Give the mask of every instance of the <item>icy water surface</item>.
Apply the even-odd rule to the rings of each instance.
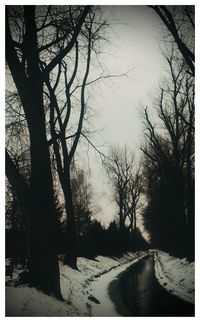
[[[119,274],[118,278],[110,284],[109,289],[110,296],[116,307],[118,313],[123,316],[194,316],[194,305],[184,301],[165,290],[158,282],[154,274],[154,260],[153,256],[147,256],[136,264],[127,269],[124,273]]]

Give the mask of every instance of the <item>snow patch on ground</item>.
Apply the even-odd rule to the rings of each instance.
[[[98,316],[96,317],[103,316],[120,316],[116,311],[114,304],[111,300],[108,293],[108,289],[110,282],[117,278],[118,275],[132,265],[142,258],[148,254],[145,252],[141,252],[139,258],[138,256],[133,259],[129,262],[123,265],[124,266],[117,267],[113,269],[109,272],[103,275],[91,284],[91,292],[94,296],[97,300],[98,298],[99,303],[95,304],[92,305],[92,316]]]
[[[132,264],[134,259],[135,260],[148,253],[140,252],[130,252],[119,258],[115,257],[111,258],[102,256],[98,256],[93,260],[85,258],[78,258],[78,263],[79,271],[74,270],[67,266],[64,266],[60,261],[60,278],[61,290],[64,300],[64,302],[59,301],[52,297],[46,295],[33,288],[26,286],[20,286],[16,287],[12,286],[13,281],[7,281],[9,285],[6,288],[6,315],[9,316],[92,316],[92,308],[95,302],[97,303],[103,300],[102,298],[98,299],[99,295],[94,284],[91,289],[91,282],[98,280],[100,276],[104,275],[112,270],[120,267],[120,270],[113,271],[113,274],[107,276],[104,281],[104,286],[109,284],[112,280],[113,276],[117,275],[122,271],[127,268],[127,264]],[[15,271],[13,276],[16,277],[18,272]]]
[[[40,292],[33,288],[25,287],[6,287],[6,316],[28,316],[32,317],[45,316],[81,316],[80,312],[73,306],[68,304],[64,302],[59,301],[52,297],[44,294]]]
[[[165,288],[170,292],[186,301],[191,302],[189,303],[194,303],[195,290],[194,279],[194,272],[195,268],[194,266],[194,262],[188,262],[185,258],[183,259],[176,258],[162,251],[154,251],[155,265],[155,274],[161,286]]]

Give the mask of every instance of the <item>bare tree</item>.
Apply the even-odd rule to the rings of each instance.
[[[141,194],[141,178],[139,173],[141,169],[136,170],[134,156],[132,153],[128,152],[126,147],[123,149],[119,149],[115,147],[112,147],[108,159],[107,157],[106,166],[107,172],[112,184],[114,192],[114,197],[119,209],[119,223],[121,231],[125,230],[127,219],[129,222],[128,229],[133,231],[136,226],[136,212],[138,204],[139,199]]]
[[[81,169],[79,169],[73,166],[71,173],[71,183],[73,199],[74,210],[75,218],[76,225],[79,239],[83,237],[88,233],[92,217],[96,212],[96,208],[93,199],[92,189],[91,185],[88,181],[88,179],[86,173]]]
[[[136,228],[136,215],[137,211],[140,206],[140,203],[139,203],[142,192],[143,191],[142,186],[142,178],[140,165],[138,169],[138,170],[133,169],[133,172],[130,180],[127,187],[127,191],[125,194],[126,197],[124,203],[125,201],[125,222],[127,218],[129,220],[129,224],[128,229],[133,232]]]
[[[149,220],[149,226],[154,225],[154,218],[158,229],[163,232],[162,238],[168,234],[168,243],[170,239],[176,239],[177,248],[186,247],[183,241],[186,238],[184,234],[188,234],[188,244],[192,245],[194,229],[194,81],[193,76],[189,74],[185,68],[185,61],[177,60],[176,52],[172,47],[171,55],[166,57],[169,70],[169,77],[160,89],[161,93],[157,103],[157,124],[153,123],[149,115],[147,108],[145,109],[146,131],[146,146],[141,149],[146,157],[144,173],[146,178],[148,203],[147,211],[153,218],[151,223]],[[158,214],[163,218],[163,223],[158,216]],[[180,230],[180,234],[176,233]],[[171,237],[169,232],[171,230]],[[171,206],[169,207],[169,201]]]
[[[194,37],[193,39],[195,25],[194,12],[194,6],[159,6],[150,6],[156,13],[160,18],[165,25],[175,41],[182,56],[188,66],[190,73],[194,76],[195,71],[195,67],[194,65],[195,61],[194,46]]]
[[[65,264],[77,269],[77,236],[73,200],[73,194],[71,184],[71,165],[81,137],[87,138],[83,130],[84,117],[86,117],[87,107],[85,95],[86,86],[92,82],[87,83],[90,69],[92,52],[95,52],[95,44],[100,38],[100,33],[106,23],[99,20],[97,25],[95,18],[96,14],[94,9],[88,14],[88,18],[82,30],[82,37],[79,41],[77,40],[75,45],[74,56],[70,57],[74,62],[72,72],[65,59],[59,64],[54,84],[52,83],[50,78],[46,79],[45,81],[48,92],[46,94],[49,100],[50,126],[50,133],[51,137],[49,141],[49,146],[53,145],[53,151],[59,178],[64,195],[67,217],[67,235],[68,245],[66,245],[66,249]],[[64,101],[60,99],[60,95],[63,90]],[[59,81],[62,78],[63,87],[61,87]],[[81,54],[85,59],[83,60],[80,59]],[[76,112],[79,107],[79,113]],[[79,120],[74,122],[75,118]],[[84,63],[84,72],[83,70]]]
[[[18,197],[29,210],[30,222],[30,232],[29,249],[30,257],[29,261],[30,273],[32,283],[44,291],[57,297],[61,298],[59,280],[59,270],[57,256],[54,242],[57,232],[57,225],[55,211],[53,186],[48,142],[46,133],[45,110],[43,93],[44,87],[44,83],[53,71],[74,46],[86,17],[90,9],[89,7],[81,7],[76,16],[73,26],[65,31],[60,27],[60,32],[55,33],[55,27],[58,28],[60,15],[52,17],[52,10],[57,10],[59,7],[11,6],[6,7],[6,61],[13,80],[13,87],[15,86],[22,105],[28,128],[30,144],[31,170],[31,180],[29,188],[14,164],[10,156],[6,151],[6,174]],[[62,17],[63,25],[70,13],[65,6]],[[47,62],[45,68],[41,68],[44,58]]]

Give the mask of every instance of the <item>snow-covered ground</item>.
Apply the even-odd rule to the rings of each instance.
[[[61,290],[64,298],[64,302],[59,301],[36,290],[36,289],[25,286],[15,287],[11,285],[6,287],[6,315],[9,316],[102,316],[117,316],[114,306],[109,297],[108,292],[108,286],[112,280],[129,266],[133,264],[149,253],[147,252],[137,252],[133,253],[129,252],[120,258],[110,258],[102,256],[98,256],[94,260],[83,258],[78,258],[78,263],[79,271],[74,270],[60,263],[60,268]],[[160,284],[171,292],[190,302],[194,302],[194,264],[182,259],[177,259],[161,251],[155,251],[155,272]],[[17,272],[15,271],[12,277],[16,277]]]
[[[98,280],[100,276],[112,271],[117,275],[122,270],[127,268],[127,264],[132,264],[133,261],[142,257],[147,253],[141,252],[130,253],[130,252],[119,258],[114,257],[110,258],[102,256],[97,256],[94,260],[83,258],[78,258],[78,263],[79,271],[74,270],[60,263],[60,269],[61,289],[63,297],[65,301],[61,302],[36,290],[36,289],[25,286],[18,287],[10,286],[6,286],[6,315],[9,316],[88,316],[92,315],[92,308],[96,301],[100,301],[95,297],[100,295],[98,292],[96,295],[96,288],[92,286],[92,282]],[[111,275],[106,281],[108,285],[113,276]],[[15,277],[17,272],[14,272],[13,277]]]
[[[91,287],[90,289],[92,294],[98,299],[99,303],[95,303],[92,305],[92,309],[91,311],[93,316],[120,316],[117,312],[115,308],[114,304],[111,300],[108,293],[108,287],[111,281],[112,281],[117,278],[117,277],[120,273],[124,271],[130,266],[137,262],[142,258],[147,255],[147,252],[140,252],[140,256],[133,259],[127,263],[121,266],[121,265],[113,269],[109,272],[100,276],[97,280],[91,283]]]
[[[154,256],[155,260],[155,273],[158,280],[161,286],[165,287],[169,292],[171,292],[182,299],[191,303],[194,303],[195,289],[194,281],[195,277],[194,270],[195,270],[194,263],[189,262],[185,259],[179,259],[172,256],[164,252],[160,251],[156,251]]]

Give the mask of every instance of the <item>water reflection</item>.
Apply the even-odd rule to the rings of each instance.
[[[128,269],[125,273],[119,275],[118,280],[110,284],[110,291],[111,299],[115,302],[117,310],[121,315],[128,316],[194,316],[194,305],[193,305],[182,300],[171,294],[161,287],[157,281],[154,274],[154,260],[153,256],[148,256]],[[118,295],[115,295],[117,291]]]

